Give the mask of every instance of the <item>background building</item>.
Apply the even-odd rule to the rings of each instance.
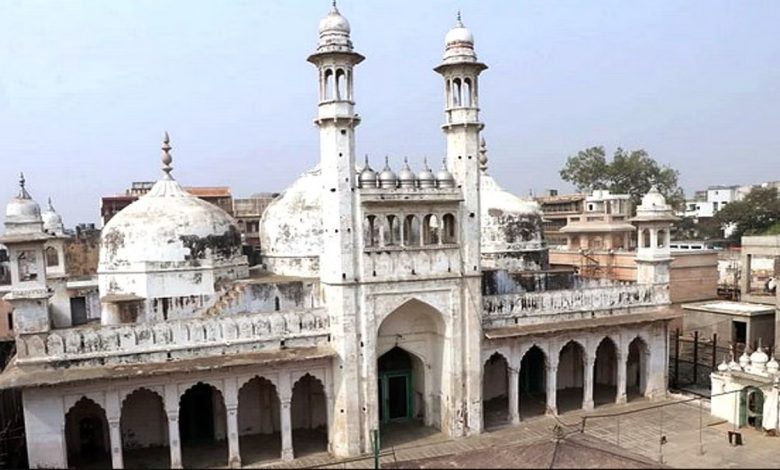
[[[246,198],[235,198],[233,201],[233,215],[237,220],[239,228],[244,235],[246,244],[256,248],[260,248],[260,220],[265,210],[274,199],[279,196],[279,193],[256,193]]]
[[[586,194],[558,195],[557,190],[547,190],[545,195],[534,198],[540,204],[543,215],[544,238],[548,246],[553,247],[566,245],[566,236],[559,232],[567,224],[569,216],[577,215],[583,213]]]

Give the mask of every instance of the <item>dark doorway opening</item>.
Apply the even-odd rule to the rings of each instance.
[[[413,402],[414,396],[413,392],[414,388],[412,376],[412,357],[401,348],[395,347],[380,357],[378,362],[379,378],[380,421],[385,422],[410,420],[413,416],[414,406]]]
[[[75,326],[83,324],[87,322],[87,316],[86,301],[85,297],[82,296],[78,297],[74,297],[70,298],[70,305],[71,313],[72,325]]]

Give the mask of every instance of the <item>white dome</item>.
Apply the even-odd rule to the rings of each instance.
[[[749,364],[750,366],[750,357],[747,352],[746,350],[740,357],[739,360],[739,364],[742,369],[745,369]]]
[[[350,25],[346,18],[340,14],[340,13],[335,7],[329,14],[320,21],[319,28],[320,34],[331,32],[337,32],[349,34],[351,31]]]
[[[486,253],[507,252],[542,248],[542,215],[540,206],[536,201],[520,198],[500,187],[494,179],[486,173],[482,171],[480,180],[482,240],[482,251]]]
[[[62,218],[55,210],[50,199],[49,198],[47,208],[42,212],[41,217],[42,218],[44,231],[52,234],[61,235],[64,233],[64,226]]]
[[[643,196],[641,206],[642,209],[646,209],[650,210],[655,209],[667,209],[668,206],[664,197],[657,189],[654,185],[649,192]]]
[[[780,365],[773,356],[770,361],[767,364],[767,371],[771,373],[777,373],[780,369]]]
[[[458,43],[474,43],[474,39],[473,35],[470,30],[461,24],[452,29],[446,34],[445,39],[445,45],[450,45]]]
[[[20,188],[16,197],[7,204],[5,222],[6,234],[21,234],[38,233],[42,231],[42,219],[40,206],[32,198],[25,188],[25,181],[23,173],[19,181]]]
[[[318,260],[323,247],[322,239],[321,172],[319,165],[303,174],[268,206],[263,214],[260,225],[260,233],[263,261],[269,270],[281,274],[310,277],[319,275]]]
[[[729,370],[729,367],[724,358],[724,361],[719,364],[717,368],[718,371],[721,372],[725,372]]]
[[[762,348],[759,347],[757,350],[750,355],[750,361],[752,367],[758,370],[763,370],[766,366],[769,359],[768,355],[764,352]]]
[[[220,208],[186,192],[173,179],[162,179],[155,184],[149,192],[115,215],[102,229],[99,268],[100,272],[131,270],[139,264],[154,263],[163,268],[166,263],[172,270],[176,267],[170,263],[198,265],[205,261],[212,261],[216,266],[234,261],[239,262],[242,258],[241,237],[236,221],[227,213]]]

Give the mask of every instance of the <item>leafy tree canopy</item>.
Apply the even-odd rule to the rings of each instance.
[[[780,226],[780,197],[777,187],[755,187],[740,201],[731,202],[716,213],[715,218],[721,225],[733,225],[734,229],[728,237],[732,240],[738,242],[743,235],[760,235],[778,233]]]
[[[605,189],[615,194],[629,194],[635,207],[641,203],[641,199],[655,184],[673,208],[680,208],[684,201],[683,192],[678,183],[679,172],[667,166],[660,165],[643,149],[628,151],[618,147],[613,155],[612,161],[607,161],[606,152],[603,146],[598,146],[579,151],[575,156],[569,156],[564,167],[559,173],[562,179],[573,184],[579,191],[590,192],[596,189]]]

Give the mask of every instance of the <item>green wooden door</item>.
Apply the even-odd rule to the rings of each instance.
[[[403,421],[410,420],[413,416],[414,410],[412,374],[409,369],[404,371],[397,371],[387,372],[380,374],[379,387],[380,413],[380,422]]]

